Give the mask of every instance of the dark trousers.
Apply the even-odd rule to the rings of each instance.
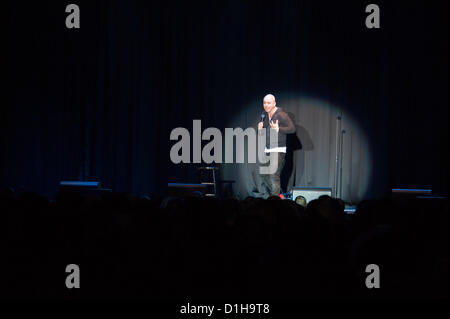
[[[261,174],[261,186],[260,193],[262,193],[264,198],[272,196],[279,196],[281,191],[280,178],[281,172],[284,166],[285,162],[285,153],[279,152],[277,154],[278,156],[277,169],[274,174]]]

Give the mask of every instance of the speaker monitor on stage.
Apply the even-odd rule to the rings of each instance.
[[[315,199],[318,199],[320,196],[325,195],[331,196],[332,192],[332,188],[330,187],[293,187],[291,191],[292,195],[292,199],[302,205],[305,206],[311,201]]]
[[[108,188],[103,188],[100,182],[96,181],[60,181],[59,186],[59,192],[76,192],[85,195],[99,194],[107,192],[111,192],[112,190]]]
[[[70,190],[89,189],[91,190],[96,189],[100,189],[101,187],[101,183],[97,181],[60,181],[59,186],[60,190]]]

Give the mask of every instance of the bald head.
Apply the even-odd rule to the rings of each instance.
[[[265,100],[269,101],[274,100],[272,101],[276,102],[275,96],[271,94],[267,94],[264,98],[263,101],[267,101]]]
[[[275,109],[276,105],[276,101],[275,96],[271,94],[268,94],[264,97],[263,102],[264,110],[268,113],[270,113]]]

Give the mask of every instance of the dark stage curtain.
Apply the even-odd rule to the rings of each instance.
[[[53,196],[60,180],[97,180],[116,191],[153,195],[165,195],[167,182],[198,182],[198,164],[172,164],[168,153],[175,142],[169,140],[170,130],[182,126],[192,132],[192,120],[202,119],[202,128],[255,127],[262,109],[262,98],[269,92],[278,97],[278,105],[294,115],[297,130],[287,171],[282,175],[285,191],[292,186],[332,186],[334,178],[335,134],[336,117],[341,115],[345,131],[341,196],[347,200],[355,201],[384,194],[392,187],[429,187],[442,193],[448,192],[448,3],[444,1],[378,1],[381,11],[381,30],[370,30],[365,27],[365,1],[76,1],[81,11],[81,29],[65,28],[67,2],[37,1],[23,4],[11,1],[4,5],[6,28],[5,92],[1,109],[1,185]],[[233,181],[234,195],[242,198],[253,194],[258,181],[251,164],[223,164],[221,168],[222,177]]]

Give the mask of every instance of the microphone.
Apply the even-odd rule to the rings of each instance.
[[[265,116],[265,112],[262,112],[260,116],[261,120],[261,122],[264,122]]]

